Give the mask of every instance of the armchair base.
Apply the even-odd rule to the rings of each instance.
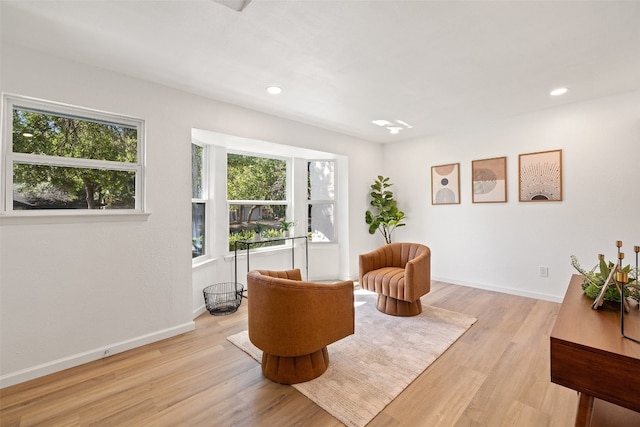
[[[292,384],[304,382],[317,378],[325,372],[329,364],[329,358],[326,346],[321,349],[311,354],[292,357],[279,356],[270,354],[263,352],[262,361],[262,371],[264,376],[275,382],[283,384]]]
[[[409,301],[399,300],[395,298],[389,297],[379,293],[378,296],[376,308],[381,312],[389,315],[405,317],[414,316],[422,313],[422,304],[420,299],[411,302]]]

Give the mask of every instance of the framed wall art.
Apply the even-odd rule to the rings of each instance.
[[[554,150],[541,152],[524,154],[519,154],[519,200],[522,202],[537,201],[562,201],[562,150]]]
[[[459,175],[460,171],[460,166],[459,162],[454,164],[440,165],[431,167],[432,200],[432,205],[451,204],[460,204],[460,179]]]
[[[472,161],[472,203],[499,203],[507,201],[506,172],[506,157],[498,157],[489,159],[477,160]]]

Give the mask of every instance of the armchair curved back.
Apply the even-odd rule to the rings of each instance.
[[[308,354],[318,350],[329,344],[354,333],[355,312],[354,308],[353,281],[346,281],[330,284],[320,284],[301,280],[300,269],[284,271],[253,270],[247,274],[248,312],[248,328],[250,341],[265,352],[279,356],[292,357]]]
[[[429,247],[416,243],[399,242],[385,245],[359,257],[359,277],[360,285],[367,289],[377,291],[382,282],[389,279],[387,270],[382,270],[380,277],[367,279],[363,276],[370,272],[390,267],[398,269],[404,269],[404,275],[394,277],[399,282],[393,284],[397,293],[390,295],[408,301],[413,301],[430,291],[430,260],[431,252]],[[370,286],[367,282],[374,279],[379,284]]]

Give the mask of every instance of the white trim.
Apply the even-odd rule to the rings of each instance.
[[[70,224],[108,222],[140,222],[147,221],[151,213],[149,212],[138,212],[131,210],[74,210],[54,210],[32,211],[20,211],[20,214],[8,213],[0,215],[0,226],[11,225],[57,224]]]
[[[180,325],[112,344],[99,347],[85,352],[72,355],[1,376],[0,377],[0,388],[3,388],[40,377],[103,358],[135,348],[185,333],[195,329],[195,323],[192,321]],[[109,351],[108,356],[104,356],[106,351]]]
[[[193,313],[193,318],[194,320],[201,315],[206,312],[207,312],[205,304],[203,304],[197,308]]]
[[[13,210],[13,163],[19,163],[65,167],[72,167],[135,172],[135,209],[122,211],[141,213],[145,213],[145,195],[146,179],[145,175],[146,159],[146,142],[145,123],[143,119],[45,100],[17,95],[3,93],[1,106],[2,148],[0,166],[0,171],[4,176],[3,183],[0,187],[0,216],[13,215],[33,218],[39,216],[50,216],[53,209],[39,209],[26,213],[22,210]],[[36,112],[48,113],[59,116],[76,118],[82,120],[119,125],[137,129],[137,161],[132,163],[81,158],[63,157],[25,153],[14,153],[11,148],[13,124],[13,111],[14,107]],[[77,217],[81,215],[93,215],[97,213],[82,209],[77,209],[71,214],[55,214]],[[97,210],[99,215],[108,215],[106,211],[110,213],[115,210]]]
[[[531,298],[553,302],[562,303],[564,296],[560,297],[555,295],[524,291],[514,288],[503,287],[470,282],[461,281],[453,279],[432,277],[431,281],[439,281],[452,284],[474,288],[488,290],[513,295]]]

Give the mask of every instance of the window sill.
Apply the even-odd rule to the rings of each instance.
[[[11,225],[55,224],[99,223],[110,222],[140,222],[147,221],[150,215],[148,212],[105,212],[94,213],[82,212],[70,212],[49,213],[38,212],[32,213],[10,214],[0,215],[0,226]]]
[[[192,268],[193,270],[204,267],[208,266],[208,265],[216,262],[218,258],[209,258],[205,259],[199,260],[192,262]]]

